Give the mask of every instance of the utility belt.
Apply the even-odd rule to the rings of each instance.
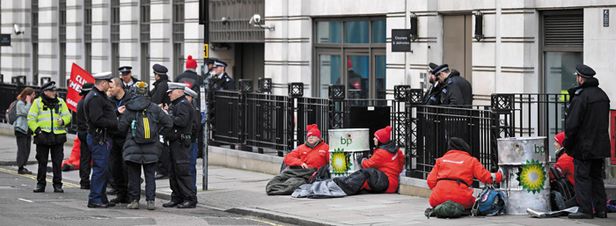
[[[177,131],[173,131],[173,134],[167,138],[171,142],[178,141],[186,145],[190,145],[192,143],[191,138],[192,140],[192,135],[190,134],[182,134]]]
[[[109,137],[106,128],[96,128],[88,131],[93,137],[94,144],[95,143],[100,145],[105,144],[109,141]]]
[[[461,183],[467,186],[468,187],[469,187],[471,186],[464,181],[465,180],[450,178],[441,178],[436,181],[439,181],[444,180],[453,181],[457,182],[459,184]]]

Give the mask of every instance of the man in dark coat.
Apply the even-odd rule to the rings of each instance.
[[[610,100],[604,91],[598,87],[599,83],[595,77],[594,79],[595,71],[591,68],[583,64],[576,67],[576,79],[578,86],[570,90],[571,102],[567,112],[565,130],[565,139],[564,144],[566,152],[574,158],[575,196],[580,207],[578,212],[569,215],[569,218],[580,219],[586,219],[595,217],[606,218],[606,195],[603,181],[605,158],[610,157],[610,142],[608,133]]]
[[[171,162],[171,168],[169,178],[172,192],[170,202],[163,204],[163,207],[195,208],[197,203],[197,198],[193,178],[190,174],[190,161],[191,155],[190,150],[192,133],[194,109],[190,103],[185,97],[184,90],[186,85],[182,83],[169,83],[169,97],[172,103],[168,110],[173,120],[173,127],[172,132],[165,137],[169,142]]]
[[[429,80],[430,86],[427,91],[423,98],[423,104],[428,105],[438,105],[440,102],[441,87],[439,82],[438,81],[438,80],[433,72],[434,69],[438,67],[439,66],[433,63],[429,63],[428,70]]]
[[[442,84],[440,99],[440,105],[451,106],[472,106],[472,87],[470,83],[465,79],[461,77],[459,72],[454,70],[451,72],[447,64],[443,64],[434,69],[434,73],[438,79],[438,82]]]
[[[138,79],[132,76],[132,67],[130,66],[123,66],[118,69],[121,74],[120,78],[121,78],[122,82],[122,86],[128,93],[128,91],[135,83],[139,81]]]
[[[91,187],[87,206],[90,208],[106,208],[111,206],[115,206],[115,203],[109,201],[105,192],[109,175],[108,165],[111,146],[111,141],[109,138],[109,132],[116,130],[118,123],[115,112],[116,110],[113,104],[107,97],[106,92],[109,88],[109,84],[113,76],[110,72],[94,74],[95,86],[92,90],[86,97],[84,101],[84,108],[86,115],[88,130],[87,143],[92,155],[93,169],[91,180]]]
[[[150,91],[149,95],[153,103],[158,104],[170,104],[169,97],[167,96],[168,84],[169,80],[167,75],[168,69],[164,66],[156,63],[153,67],[154,72],[156,81],[153,84],[154,88]]]
[[[231,76],[226,73],[226,69],[227,65],[226,63],[220,60],[216,60],[215,62],[214,60],[214,66],[212,74],[209,79],[209,85],[208,89],[210,89],[214,91],[219,90],[234,90],[236,89],[235,85],[235,81]]]
[[[76,116],[77,134],[80,141],[80,165],[79,169],[80,181],[80,189],[90,189],[90,178],[91,164],[90,166],[91,158],[91,152],[88,148],[87,139],[87,132],[88,128],[86,119],[85,112],[83,108],[85,97],[93,88],[93,83],[85,83],[82,87],[80,94],[83,98],[78,102]]]
[[[158,141],[150,142],[137,142],[139,138],[135,138],[136,134],[137,126],[145,126],[133,124],[139,121],[136,117],[147,117],[148,122],[155,122],[161,134],[165,134],[169,132],[173,125],[171,117],[165,113],[160,107],[152,103],[147,96],[147,84],[143,82],[138,82],[134,84],[136,95],[126,105],[126,113],[122,115],[119,124],[119,132],[125,135],[127,140],[124,144],[123,159],[128,170],[128,198],[132,202],[126,206],[130,209],[138,209],[139,207],[141,177],[141,167],[143,167],[146,185],[146,194],[147,210],[155,210],[155,171],[158,160],[161,153],[161,146]],[[158,131],[154,131],[150,130],[151,135],[157,140]],[[152,129],[148,123],[148,128]],[[144,112],[145,115],[140,114]]]

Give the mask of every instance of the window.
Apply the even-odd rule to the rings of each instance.
[[[184,0],[174,0],[173,5],[173,45],[174,49],[173,52],[174,56],[172,60],[173,60],[173,76],[178,77],[176,76],[183,72],[184,68],[184,55],[183,51],[184,33],[184,16],[185,18],[184,9]]]
[[[328,97],[328,87],[334,84],[345,85],[347,99],[384,98],[386,93],[385,86],[386,77],[385,70],[385,49],[386,31],[384,18],[350,18],[346,19],[315,19],[315,57],[316,67],[313,79],[313,96]]]
[[[140,34],[140,66],[141,78],[144,82],[149,83],[151,79],[149,59],[150,50],[149,52],[150,28],[150,0],[140,0]]]
[[[84,58],[85,64],[85,70],[90,71],[91,73],[92,67],[92,12],[92,0],[85,0],[84,3],[84,34],[85,54]]]
[[[111,12],[110,25],[111,25],[110,29],[111,37],[110,36],[111,42],[111,71],[116,72],[119,67],[119,60],[120,56],[119,52],[120,22],[120,4],[119,0],[111,0]]]
[[[32,0],[31,3],[31,18],[32,52],[32,81],[34,85],[38,85],[39,81],[38,80],[38,72],[39,74],[38,67],[38,0]]]
[[[59,51],[59,68],[58,73],[59,77],[57,82],[60,87],[66,87],[66,48],[66,17],[67,19],[66,12],[66,0],[60,0],[59,3],[59,46],[60,44]]]

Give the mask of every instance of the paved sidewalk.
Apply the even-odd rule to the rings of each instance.
[[[267,182],[273,175],[214,166],[209,167],[209,191],[201,191],[201,161],[199,161],[198,194],[200,205],[236,213],[260,216],[279,221],[304,225],[309,224],[340,225],[468,225],[489,226],[494,225],[505,226],[528,225],[557,225],[561,226],[574,225],[613,225],[616,221],[616,214],[610,214],[608,219],[580,220],[570,220],[566,218],[544,219],[535,219],[524,216],[470,217],[452,220],[444,219],[426,219],[423,214],[428,205],[427,199],[396,194],[362,195],[333,199],[295,199],[288,196],[266,196],[265,191],[265,186]],[[169,197],[170,192],[168,180],[157,180],[157,197],[165,199]],[[65,186],[77,186],[79,178],[78,171],[63,172]],[[15,150],[14,138],[0,136],[0,143],[5,144],[0,150]],[[0,162],[5,160],[14,158],[14,151],[1,151],[0,156]],[[36,172],[36,165],[29,165],[29,169]],[[68,146],[64,151],[71,151]],[[65,153],[66,158],[71,153]],[[84,196],[84,206],[86,201]]]

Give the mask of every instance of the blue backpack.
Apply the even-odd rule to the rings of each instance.
[[[505,214],[506,210],[506,202],[507,198],[504,192],[503,193],[500,189],[496,189],[492,186],[486,186],[478,196],[472,208],[471,213],[474,216],[493,216]]]

